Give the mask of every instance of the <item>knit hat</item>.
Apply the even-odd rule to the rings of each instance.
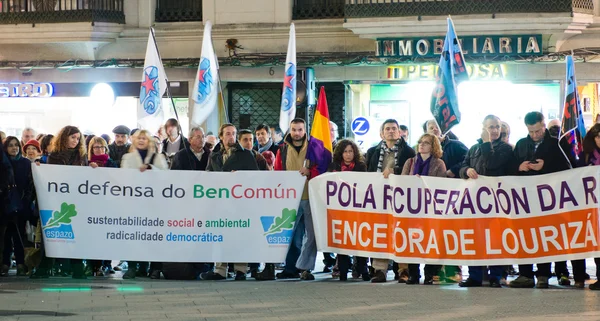
[[[41,149],[40,144],[37,140],[33,139],[31,139],[24,145],[23,150],[24,151],[26,151],[28,146],[32,146],[36,147],[37,151],[40,153],[41,153]]]
[[[132,136],[140,129],[137,128],[135,128],[131,130],[130,135],[131,136]]]
[[[130,130],[127,126],[121,125],[119,125],[114,128],[112,132],[115,134],[129,135],[130,134]]]

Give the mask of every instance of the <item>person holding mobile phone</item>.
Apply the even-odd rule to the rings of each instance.
[[[552,137],[546,127],[544,115],[539,112],[531,112],[525,115],[524,121],[529,133],[528,136],[518,141],[515,147],[514,152],[516,160],[516,175],[523,176],[540,175],[562,171],[570,168],[569,162],[565,157],[559,147],[559,143],[557,139]],[[548,288],[548,280],[551,276],[551,263],[537,263],[537,285],[534,281],[533,264],[527,264],[519,265],[520,276],[508,285],[513,288]]]
[[[503,141],[501,135],[501,121],[496,115],[487,115],[482,122],[482,133],[478,143],[471,147],[462,164],[460,171],[460,177],[464,179],[478,179],[479,175],[492,176],[492,177],[505,176],[511,174],[514,162],[514,154],[511,146]],[[480,266],[469,266],[469,276],[466,280],[459,283],[459,287],[478,287],[482,286],[483,280],[484,267]],[[504,271],[504,266],[490,266],[489,283],[490,287],[501,288],[500,281]]]

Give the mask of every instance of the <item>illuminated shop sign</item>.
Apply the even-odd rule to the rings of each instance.
[[[435,80],[435,75],[439,66],[431,64],[429,65],[410,65],[390,66],[387,70],[387,79],[394,80],[420,80],[431,81]],[[507,78],[507,66],[504,64],[467,64],[467,70],[470,80],[502,80]]]
[[[484,56],[488,57],[501,56],[539,56],[543,54],[542,35],[511,35],[509,36],[465,36],[459,38],[465,55],[474,56]],[[378,39],[376,42],[377,46],[376,53],[378,57],[415,57],[429,58],[438,56],[441,54],[444,44],[444,36],[440,37],[414,38],[396,38]]]
[[[19,97],[37,97],[41,98],[52,97],[54,93],[54,88],[52,84],[48,83],[23,83],[14,82],[10,83],[0,83],[0,98]]]

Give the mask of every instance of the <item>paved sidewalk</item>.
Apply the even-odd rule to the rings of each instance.
[[[45,280],[30,280],[26,278],[9,277],[0,279],[0,320],[143,320],[261,320],[446,320],[538,320],[542,321],[585,320],[600,320],[600,292],[559,287],[554,278],[549,290],[523,289],[460,288],[456,285],[431,286],[399,284],[393,281],[383,284],[376,284],[355,280],[344,282],[331,279],[330,274],[316,274],[316,281],[276,281],[258,282],[251,279],[247,281],[182,281],[152,280],[145,278],[128,281],[115,278],[98,278],[81,281],[58,277]],[[387,279],[394,279],[391,272]]]

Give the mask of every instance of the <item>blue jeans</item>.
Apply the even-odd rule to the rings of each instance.
[[[299,208],[298,208],[296,220],[294,226],[294,230],[291,241],[285,261],[285,267],[283,273],[297,273],[296,264],[300,255],[302,249],[302,245],[305,233],[304,210],[308,205],[309,208],[309,200],[301,200]]]
[[[482,282],[483,278],[484,268],[486,267],[480,266],[469,266],[469,278],[473,280],[478,282]],[[493,280],[498,281],[502,278],[504,270],[504,266],[489,266],[489,280]],[[485,270],[487,274],[487,269],[485,269]]]

